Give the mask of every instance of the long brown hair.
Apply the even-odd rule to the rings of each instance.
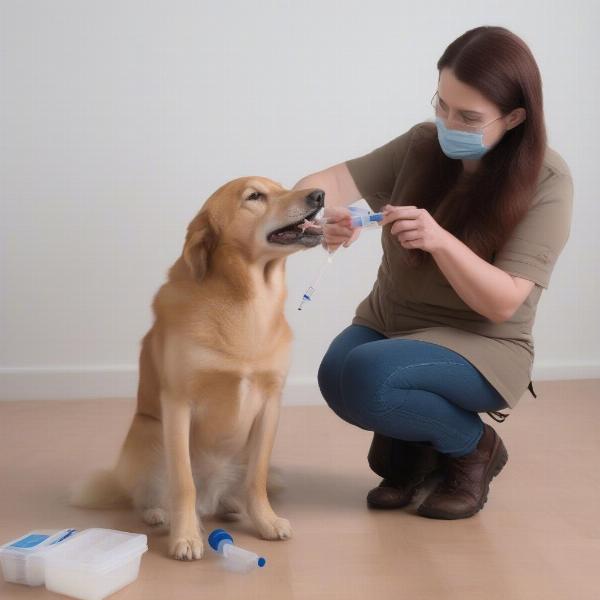
[[[526,109],[525,121],[505,132],[501,140],[483,156],[477,170],[471,174],[463,174],[461,160],[447,158],[440,149],[434,123],[428,123],[423,128],[426,135],[421,136],[412,147],[420,154],[423,168],[409,187],[405,203],[427,209],[441,226],[460,239],[484,260],[491,260],[529,208],[543,161],[547,142],[544,120],[541,76],[533,55],[523,40],[503,27],[484,26],[469,30],[449,45],[437,63],[438,72],[449,67],[457,79],[474,88],[498,107],[504,116],[519,106]],[[429,253],[420,249],[402,250],[407,264],[415,266],[429,258]]]

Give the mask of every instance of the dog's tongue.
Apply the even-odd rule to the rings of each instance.
[[[272,235],[273,238],[281,239],[286,240],[293,240],[297,238],[301,235],[300,233],[293,230],[284,230]]]
[[[322,229],[322,226],[307,219],[305,219],[303,223],[299,224],[298,227],[302,230],[303,234],[305,230],[309,228]]]

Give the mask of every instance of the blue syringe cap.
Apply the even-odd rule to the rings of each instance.
[[[208,539],[209,544],[212,549],[218,552],[220,551],[220,545],[225,542],[229,542],[233,543],[233,538],[226,530],[222,529],[215,529],[209,534]]]
[[[351,224],[353,228],[359,227],[363,227],[370,226],[374,222],[379,222],[383,220],[383,215],[379,213],[373,213],[375,214],[363,215],[355,215],[351,217]]]

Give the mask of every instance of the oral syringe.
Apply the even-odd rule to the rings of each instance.
[[[366,228],[379,226],[379,222],[383,221],[383,213],[370,213],[366,212],[363,214],[352,214],[350,221],[350,226],[353,228],[361,227]],[[320,227],[325,224],[328,224],[332,222],[329,217],[324,217],[311,221],[307,221],[301,226],[304,227],[314,226],[316,225]],[[357,207],[349,207],[350,211],[365,210]]]
[[[372,213],[366,209],[359,207],[348,207],[351,212],[351,227],[355,228],[359,227],[364,228],[380,228],[380,223],[383,219],[383,213]],[[317,285],[326,269],[333,262],[333,256],[342,244],[340,244],[332,251],[327,250],[328,254],[325,260],[320,267],[317,275],[311,284],[304,293],[301,301],[297,309],[301,311],[304,303],[312,300],[312,296],[316,290]],[[329,218],[325,217],[309,222],[305,222],[302,227],[309,227],[314,226],[319,227],[330,222]]]
[[[265,558],[245,549],[239,547],[233,544],[233,538],[230,533],[223,529],[218,528],[212,531],[208,538],[209,545],[212,549],[223,557],[225,567],[230,570],[241,572],[248,572],[258,567],[261,568],[265,566],[266,562]]]

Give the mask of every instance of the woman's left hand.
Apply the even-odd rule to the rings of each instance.
[[[380,226],[393,223],[390,233],[396,238],[405,249],[421,249],[432,253],[443,247],[449,233],[437,223],[427,210],[413,206],[395,206],[387,204],[381,211],[384,216]]]

